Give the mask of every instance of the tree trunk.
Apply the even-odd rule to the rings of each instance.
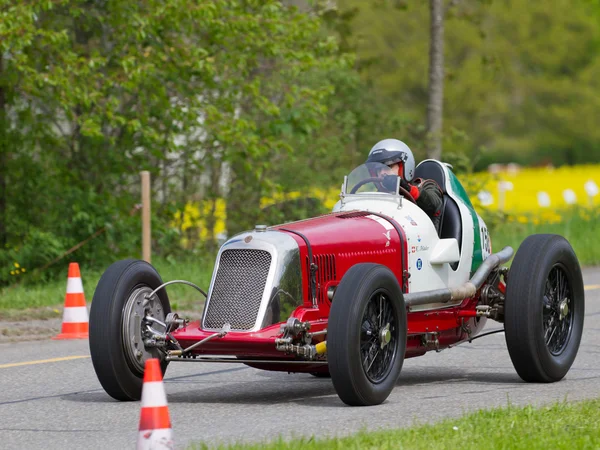
[[[260,208],[260,183],[255,173],[247,170],[242,161],[232,161],[231,166],[231,182],[226,205],[226,227],[228,236],[232,236],[245,230],[254,228]]]
[[[6,189],[8,184],[6,178],[8,171],[7,167],[8,159],[8,128],[6,109],[6,97],[5,88],[0,85],[0,248],[4,249],[8,241],[6,222],[6,200],[8,196]],[[0,76],[3,72],[3,57],[0,52]]]
[[[440,160],[442,153],[443,98],[444,72],[444,7],[443,0],[430,0],[430,20],[429,81],[427,115],[427,157]]]
[[[210,202],[210,209],[206,218],[205,219],[205,223],[207,231],[207,236],[205,244],[206,250],[210,253],[215,252],[217,248],[214,230],[216,223],[216,210],[218,198],[220,197],[220,190],[219,183],[221,179],[222,171],[222,161],[212,157],[208,163],[210,174],[210,185],[208,186],[207,193],[205,200]]]
[[[186,248],[190,248],[190,243],[192,239],[192,231],[197,233],[197,229],[193,226],[184,231],[183,228],[186,216],[186,206],[188,198],[189,171],[188,168],[189,166],[188,151],[186,148],[182,153],[182,158],[183,162],[182,173],[181,195],[180,199],[181,207],[182,208],[181,213],[179,225],[179,231],[187,237],[188,239],[186,246]]]

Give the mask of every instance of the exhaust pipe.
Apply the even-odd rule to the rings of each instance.
[[[509,245],[499,252],[491,255],[486,258],[470,280],[462,285],[454,288],[448,288],[404,294],[404,299],[407,307],[433,303],[443,303],[465,299],[474,296],[481,287],[492,271],[501,264],[508,262],[513,256],[514,251]]]

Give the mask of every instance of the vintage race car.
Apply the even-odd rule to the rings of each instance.
[[[122,260],[111,265],[102,276],[95,291],[90,314],[90,350],[97,377],[108,394],[118,400],[140,400],[145,360],[159,357],[164,371],[170,362],[235,362],[266,370],[309,373],[315,376],[330,376],[339,398],[348,405],[375,405],[384,401],[395,386],[405,358],[422,355],[431,350],[439,351],[477,338],[488,318],[503,323],[508,351],[519,377],[528,382],[554,382],[563,378],[575,360],[582,334],[584,315],[584,289],[579,262],[570,244],[559,235],[532,235],[522,243],[510,268],[504,267],[514,253],[509,246],[494,254],[486,225],[473,207],[465,191],[448,165],[429,159],[416,167],[416,177],[435,180],[443,192],[443,216],[439,231],[395,178],[379,178],[377,163],[361,165],[344,178],[339,201],[330,214],[277,226],[257,225],[255,229],[230,238],[220,247],[208,293],[189,281],[175,280],[164,283],[154,268],[142,260]],[[172,312],[165,287],[173,283],[186,283],[207,297],[200,321],[189,321]]]

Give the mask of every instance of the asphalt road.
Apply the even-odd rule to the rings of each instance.
[[[600,397],[600,267],[583,271],[587,287],[585,328],[578,357],[566,378],[555,384],[529,384],[522,382],[513,369],[502,334],[495,334],[455,348],[406,360],[401,376],[391,396],[383,405],[367,408],[348,408],[338,398],[329,379],[315,379],[311,375],[262,372],[242,365],[177,363],[170,365],[165,382],[175,441],[179,449],[194,441],[216,443],[238,441],[261,441],[279,436],[342,435],[361,429],[400,427],[461,415],[466,412],[496,406],[533,404]],[[113,400],[101,389],[92,367],[87,341],[52,341],[48,340],[0,344],[0,447],[4,449],[108,449],[133,448],[136,442],[139,411],[139,402],[120,403]],[[487,329],[501,328],[500,324],[489,321]]]

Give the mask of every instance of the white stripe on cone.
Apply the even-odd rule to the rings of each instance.
[[[158,381],[154,382],[145,382],[143,385],[141,404],[141,408],[150,407],[160,407],[167,406],[167,400],[162,381]]]
[[[66,292],[67,294],[72,293],[84,293],[81,277],[77,277],[75,278],[68,278],[67,283],[67,287]]]
[[[171,429],[156,429],[154,430],[148,430],[140,431],[139,434],[137,444],[137,450],[162,449],[175,449]]]
[[[83,323],[88,322],[88,312],[86,306],[81,306],[79,307],[65,307],[63,314],[63,322],[70,323]]]

